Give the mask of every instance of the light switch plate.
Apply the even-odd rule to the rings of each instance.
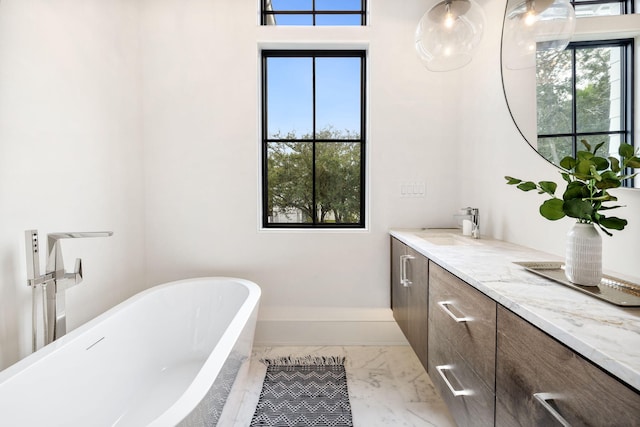
[[[417,198],[426,196],[426,185],[424,181],[402,181],[400,184],[400,196],[404,198]]]

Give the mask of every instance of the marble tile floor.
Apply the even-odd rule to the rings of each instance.
[[[416,356],[409,346],[316,346],[312,347],[258,347],[254,348],[243,399],[233,427],[245,427],[249,425],[257,404],[266,368],[259,360],[266,357],[315,355],[318,356],[347,356],[345,365],[354,425],[356,427],[419,427],[426,426],[447,427],[456,425]]]

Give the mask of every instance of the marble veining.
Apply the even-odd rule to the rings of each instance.
[[[529,272],[512,262],[521,261],[562,261],[560,257],[501,241],[489,239],[480,239],[478,244],[449,246],[433,244],[419,236],[429,235],[430,230],[392,230],[391,235],[413,248],[513,312],[517,314],[602,368],[640,391],[640,308],[622,308],[600,300]],[[432,230],[433,234],[459,232],[456,230]],[[640,284],[640,278],[629,278],[624,278]]]
[[[257,404],[266,368],[258,359],[269,357],[317,355],[318,356],[346,356],[345,366],[347,375],[347,382],[355,427],[428,427],[452,427],[456,426],[445,404],[436,391],[426,372],[409,346],[308,346],[304,347],[254,347],[249,373],[244,388],[244,396],[233,427],[245,427],[249,425]]]

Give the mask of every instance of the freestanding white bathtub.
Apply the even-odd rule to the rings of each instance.
[[[231,393],[233,382],[248,370],[260,294],[260,287],[244,279],[214,277],[183,280],[160,285],[138,294],[0,373],[0,426],[11,426],[212,426],[236,414],[229,407],[224,411],[225,402],[237,399],[238,383]],[[219,425],[229,425],[225,420]]]

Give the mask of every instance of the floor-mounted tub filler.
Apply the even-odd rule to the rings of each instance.
[[[214,277],[183,280],[157,286],[136,295],[15,364],[0,373],[0,426],[198,426],[229,425],[240,403],[242,391],[241,382],[248,369],[261,290],[255,283],[243,279]]]

